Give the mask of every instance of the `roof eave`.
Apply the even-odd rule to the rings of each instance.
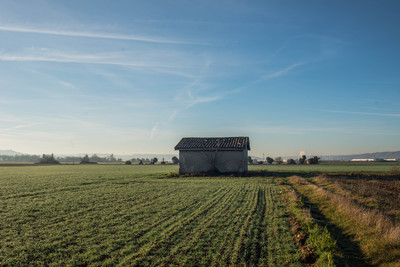
[[[175,150],[184,151],[237,151],[250,150],[247,148],[175,148]]]

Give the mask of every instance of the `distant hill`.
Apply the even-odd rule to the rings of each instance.
[[[380,159],[400,159],[400,151],[395,151],[391,152],[381,152],[367,153],[361,154],[343,155],[323,156],[323,160],[343,160],[362,159],[375,159],[373,158]]]
[[[14,156],[15,155],[23,155],[23,153],[17,152],[13,150],[0,150],[0,155]]]

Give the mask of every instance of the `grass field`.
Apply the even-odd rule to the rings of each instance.
[[[168,178],[167,173],[177,171],[177,166],[142,166],[108,165],[82,166],[65,166],[0,167],[0,266],[35,266],[39,265],[62,266],[67,265],[120,266],[162,266],[174,264],[191,266],[196,265],[254,265],[300,266],[300,256],[292,237],[285,207],[277,183],[271,178],[174,177]]]
[[[390,173],[394,170],[400,171],[400,162],[341,162],[339,163],[324,163],[316,165],[288,165],[284,164],[280,165],[269,165],[265,164],[261,165],[251,165],[249,169],[252,170],[264,170],[274,172],[302,172],[307,173],[311,172],[332,173],[369,172],[376,173],[380,173],[385,172]]]
[[[251,165],[248,177],[221,176],[217,177],[177,177],[177,165],[68,165],[46,166],[24,164],[16,166],[0,165],[0,266],[206,266],[229,265],[240,266],[299,266],[310,264],[320,266],[400,266],[399,182],[398,163],[346,163],[314,166],[266,165]],[[352,176],[354,172],[362,175]]]

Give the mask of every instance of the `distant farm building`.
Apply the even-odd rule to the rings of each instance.
[[[220,137],[214,138],[200,137],[188,137],[183,139],[175,146],[175,150],[179,150],[179,160],[180,164],[179,173],[181,174],[207,172],[215,172],[226,173],[237,172],[242,173],[248,171],[248,165],[247,161],[248,155],[248,150],[250,150],[250,142],[248,137]]]
[[[370,158],[368,159],[353,159],[350,161],[355,162],[372,162],[376,161],[376,159]]]

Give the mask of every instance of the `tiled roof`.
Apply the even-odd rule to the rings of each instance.
[[[185,137],[187,138],[182,138],[180,142],[175,146],[175,150],[208,150],[223,149],[246,150],[244,149],[250,150],[250,142],[248,137],[200,137],[202,138],[196,137]]]

